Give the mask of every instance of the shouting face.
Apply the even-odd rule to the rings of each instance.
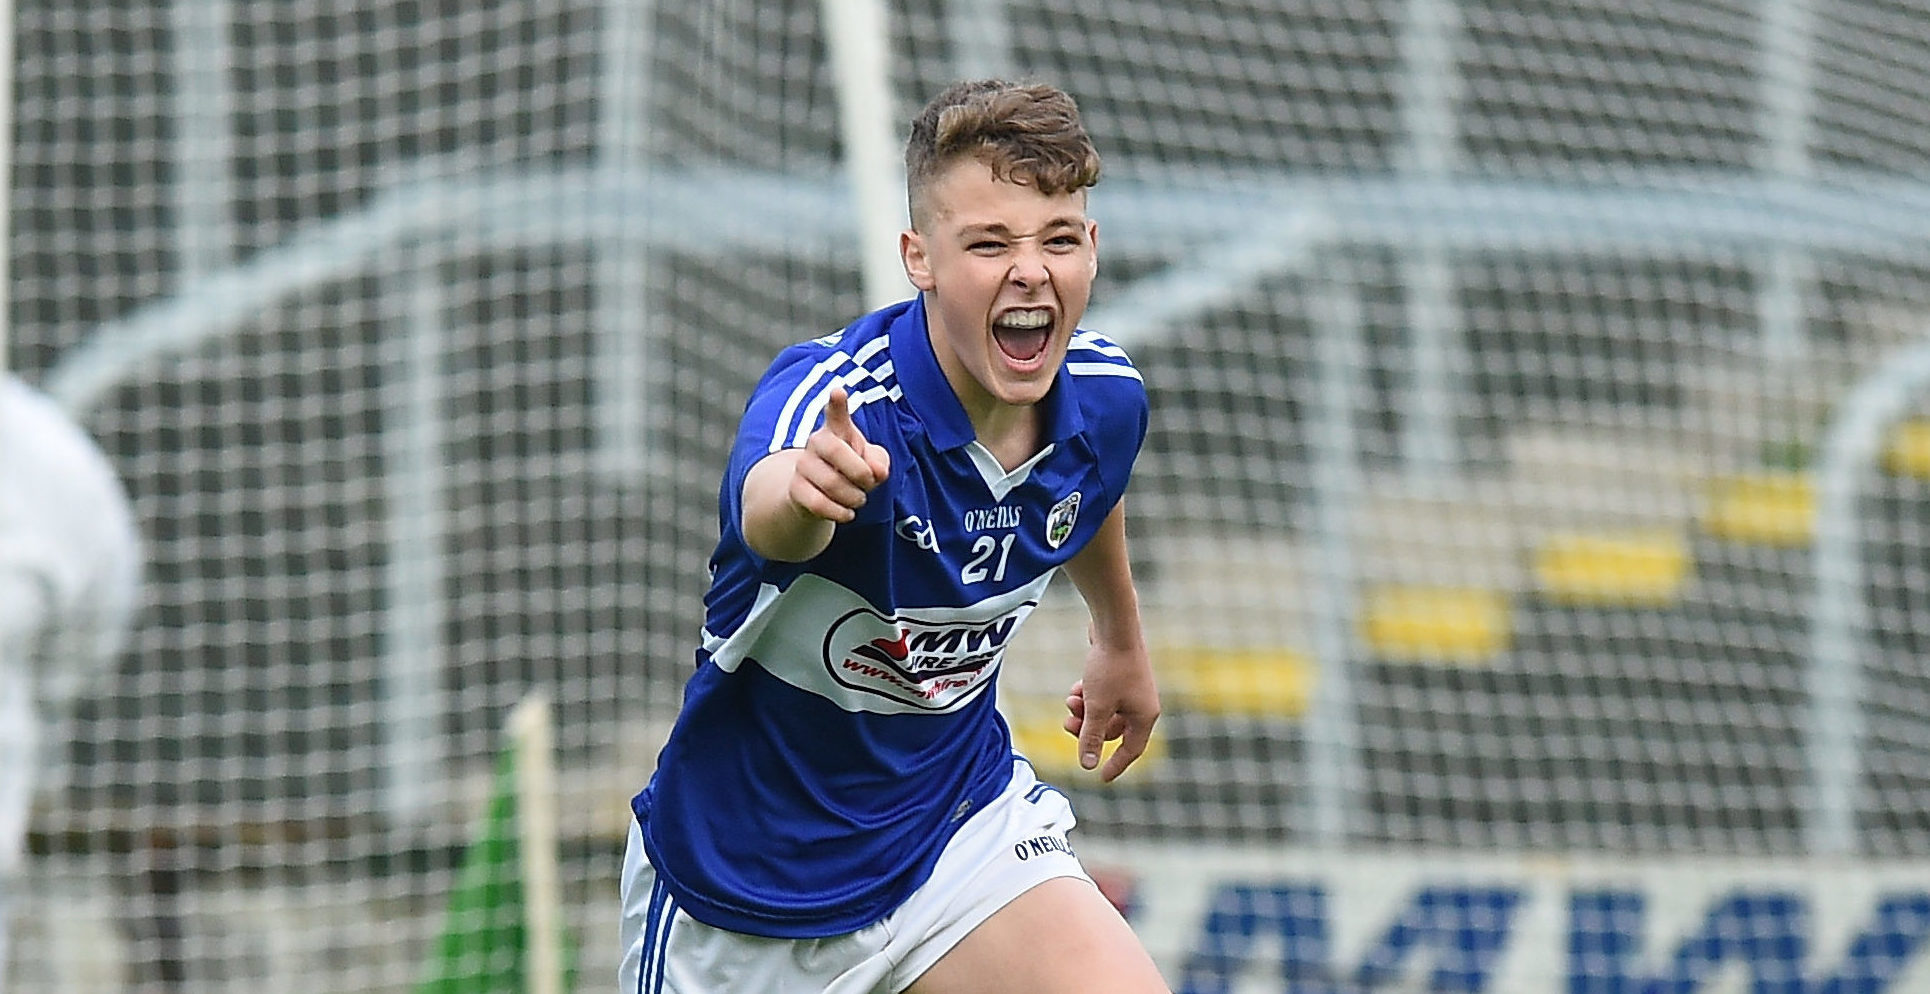
[[[1011,408],[1026,408],[1044,399],[1066,354],[1070,338],[1085,310],[1096,271],[1096,224],[1086,216],[1084,190],[1049,196],[1031,186],[999,179],[980,161],[967,157],[952,164],[928,187],[924,225],[901,236],[901,251],[910,281],[925,294],[932,345],[940,365],[974,424],[983,427]]]

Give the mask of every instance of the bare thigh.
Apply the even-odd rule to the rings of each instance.
[[[999,910],[965,937],[907,989],[906,994],[1162,994],[1171,994],[1151,959],[1125,921],[1091,883],[1071,876],[1041,882]]]

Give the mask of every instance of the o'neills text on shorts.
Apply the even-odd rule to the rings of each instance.
[[[1073,849],[1064,837],[1053,835],[1042,835],[1016,843],[1013,847],[1014,854],[1021,861],[1055,852],[1075,856]]]

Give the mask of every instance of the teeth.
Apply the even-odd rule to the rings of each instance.
[[[997,323],[1002,326],[1021,329],[1034,329],[1047,326],[1051,320],[1050,312],[1046,310],[1021,310],[1008,312],[1000,317]]]

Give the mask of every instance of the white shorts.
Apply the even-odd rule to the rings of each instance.
[[[620,994],[896,994],[906,988],[979,924],[1033,886],[1055,877],[1089,878],[1072,852],[1066,836],[1076,823],[1069,803],[1057,789],[1038,782],[1029,763],[1015,758],[1013,781],[997,799],[966,821],[941,854],[930,878],[884,920],[849,934],[819,939],[778,939],[741,934],[704,925],[673,906],[643,852],[640,828],[632,821],[621,886],[623,960],[618,974]]]

